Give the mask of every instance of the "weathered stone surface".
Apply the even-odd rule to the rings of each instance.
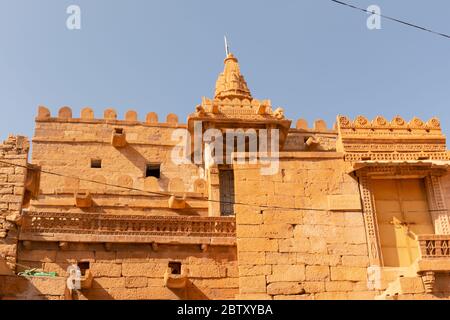
[[[272,265],[272,275],[267,276],[268,283],[277,282],[304,281],[305,279],[305,265]]]
[[[90,267],[90,271],[91,271],[94,277],[120,277],[122,273],[122,266],[124,266],[119,264],[103,263],[92,263]],[[125,273],[129,270],[125,270],[124,276],[129,275]]]
[[[148,283],[148,278],[144,277],[128,277],[124,278],[124,283],[125,287],[130,288],[142,288],[147,287]]]
[[[265,252],[250,252],[246,251],[242,252],[240,251],[238,254],[238,258],[239,264],[246,265],[262,265],[266,263],[266,255]],[[270,264],[268,261],[267,263]]]
[[[359,211],[362,209],[361,206],[361,200],[358,194],[353,194],[355,195],[329,195],[328,198],[328,206],[329,210],[334,211]]]
[[[344,280],[353,281],[362,281],[367,279],[367,269],[365,268],[351,267],[330,267],[331,271],[331,280],[335,280],[340,281]]]
[[[189,266],[189,274],[191,277],[198,278],[221,278],[226,276],[226,268],[223,266],[222,266],[214,264],[210,265],[193,265]]]
[[[421,254],[435,257],[420,259],[410,268],[373,268],[383,263],[377,257],[387,255],[379,250],[386,239],[387,217],[384,226],[375,225],[387,202],[395,208],[392,189],[381,187],[381,198],[377,194],[377,182],[372,177],[397,177],[398,191],[406,194],[401,203],[404,210],[435,207],[443,211],[450,206],[450,179],[438,163],[449,160],[438,118],[425,122],[416,118],[408,122],[397,116],[390,122],[380,116],[371,121],[360,115],[354,121],[340,115],[332,130],[321,120],[317,120],[311,129],[303,119],[293,129],[282,108],[274,108],[268,100],[253,99],[234,55],[229,55],[217,82],[214,99],[204,98],[188,118],[187,124],[180,123],[178,116],[169,113],[164,123],[159,123],[156,113],[149,113],[144,124],[135,111],[129,110],[121,120],[113,108],[106,109],[102,119],[95,119],[93,110],[87,107],[81,111],[81,118],[73,117],[71,108],[63,107],[54,118],[46,107],[39,107],[33,140],[33,156],[28,158],[28,140],[22,137],[10,137],[0,145],[0,288],[0,298],[63,299],[68,265],[76,263],[94,276],[92,286],[74,294],[75,299],[370,299],[378,298],[413,299],[448,298],[450,292],[448,275],[450,264],[445,256],[447,221],[440,216],[430,228],[442,235],[421,241],[422,247],[437,244],[442,245]],[[233,162],[231,175],[223,174],[224,167],[203,159],[206,165],[173,163],[172,151],[177,142],[171,138],[176,130],[193,127],[197,119],[207,128],[276,128],[280,130],[281,151],[277,170],[271,175],[262,174],[263,164]],[[52,280],[15,277],[14,272],[30,268],[56,272],[59,277]],[[169,267],[187,277],[186,288],[168,289],[164,278]],[[435,279],[429,274],[426,280],[429,288],[434,279],[433,295],[426,294],[420,272],[435,271]],[[427,177],[420,188],[406,187],[412,176]],[[236,202],[223,206],[223,196]],[[419,221],[405,221],[415,229]],[[60,174],[38,174],[51,170]],[[224,211],[235,216],[223,217]],[[423,161],[437,164],[427,166]]]
[[[264,239],[260,238],[243,238],[237,240],[237,244],[239,252],[260,252],[264,251],[269,252],[274,252],[278,251],[278,244],[277,240]]]
[[[296,282],[273,282],[275,283],[270,283],[267,287],[267,293],[271,295],[292,295],[301,294],[305,292],[304,288],[303,287],[300,283]]]
[[[155,278],[163,276],[167,268],[167,266],[161,264],[149,263],[122,263],[122,275],[128,277],[146,277]],[[194,273],[195,275],[195,270]]]
[[[257,293],[266,293],[267,289],[266,288],[266,277],[264,276],[241,276],[239,279],[239,291],[241,294],[252,293],[252,294]]]
[[[272,270],[272,269],[270,265],[242,265],[240,266],[239,267],[239,275],[242,276],[265,275],[267,275],[271,274]]]
[[[124,281],[127,279],[122,277],[118,278],[98,277],[93,280],[92,288],[102,288],[106,289],[113,288],[122,288],[126,286],[126,282]]]
[[[306,278],[304,278],[308,281],[317,281],[326,280],[330,278],[330,268],[327,266],[306,266]]]

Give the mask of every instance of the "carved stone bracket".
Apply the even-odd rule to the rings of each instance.
[[[434,292],[435,276],[435,272],[431,271],[427,271],[427,272],[422,273],[422,279],[426,293],[432,293]]]

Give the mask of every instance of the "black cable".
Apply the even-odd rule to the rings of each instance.
[[[176,196],[175,194],[169,193],[151,191],[143,190],[131,187],[113,184],[93,180],[89,179],[72,176],[44,170],[40,169],[41,173],[74,179],[82,181],[94,183],[107,186],[120,188],[132,191],[136,191],[153,195],[166,196]],[[230,202],[217,200],[207,199],[201,199],[204,201],[216,203],[228,204],[235,205],[241,205],[260,208],[281,210],[300,211],[309,211],[328,212],[331,211],[326,209],[312,208],[290,207],[271,206],[265,205],[260,205],[238,202]],[[20,168],[31,169],[27,166],[21,165],[8,162],[0,160],[0,163],[16,167],[22,167]],[[436,212],[449,211],[447,210],[431,210],[430,208],[429,212]],[[418,212],[424,212],[422,211],[407,211],[411,213]]]
[[[405,25],[411,27],[424,31],[440,36],[450,39],[450,35],[438,32],[415,24],[400,20],[395,18],[369,11],[367,9],[361,8],[351,4],[346,3],[346,2],[335,0],[329,0],[335,3],[355,9],[361,11],[366,12],[364,13],[374,14],[386,19]]]

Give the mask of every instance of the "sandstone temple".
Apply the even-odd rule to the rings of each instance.
[[[98,118],[88,106],[75,115],[68,106],[53,114],[45,107],[39,106],[32,140],[22,136],[10,136],[0,146],[0,299],[243,299],[311,299],[450,299],[450,155],[438,118],[425,121],[417,118],[407,121],[399,116],[391,120],[379,116],[372,120],[360,115],[354,119],[339,115],[333,127],[318,119],[310,126],[303,118],[293,122],[285,116],[282,108],[273,108],[270,101],[253,98],[234,55],[228,54],[223,71],[218,77],[214,98],[203,98],[184,124],[172,113],[162,120],[152,111],[142,120],[132,109],[120,118],[114,109],[108,109]],[[211,141],[195,141],[196,123],[202,132],[211,129],[225,136],[228,129],[251,130],[258,133],[277,129],[270,143],[278,146],[276,171],[269,175],[260,173],[267,162],[238,161],[250,157],[246,139],[245,152],[232,153],[231,163],[219,163],[206,154]],[[187,159],[197,157],[200,161],[175,163],[171,153],[180,142],[173,139],[174,131],[186,130]]]

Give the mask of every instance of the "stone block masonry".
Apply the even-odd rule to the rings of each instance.
[[[16,264],[18,235],[22,205],[25,192],[25,183],[27,172],[27,161],[29,146],[28,140],[24,137],[18,136],[11,136],[0,145],[0,275],[11,275],[15,274]]]
[[[260,187],[253,189],[255,199],[265,199],[264,205],[281,207],[294,209],[262,209],[258,212],[251,213],[237,209],[237,243],[241,298],[259,298],[263,295],[268,299],[333,299],[348,298],[349,293],[367,292],[367,269],[369,260],[366,245],[364,223],[360,203],[351,192],[358,187],[355,180],[340,185],[333,182],[346,180],[345,163],[341,160],[314,160],[314,166],[310,160],[292,159],[286,163],[282,162],[280,174],[273,177],[273,183],[282,185],[284,177],[299,176],[303,183],[294,185],[289,192],[281,187],[270,188],[270,182],[260,180]],[[246,189],[246,185],[258,183],[258,177],[239,176],[244,170],[237,170],[237,189]],[[306,208],[296,205],[296,203],[306,203]],[[379,291],[373,291],[369,294],[376,295]],[[312,208],[324,208],[316,211]]]

